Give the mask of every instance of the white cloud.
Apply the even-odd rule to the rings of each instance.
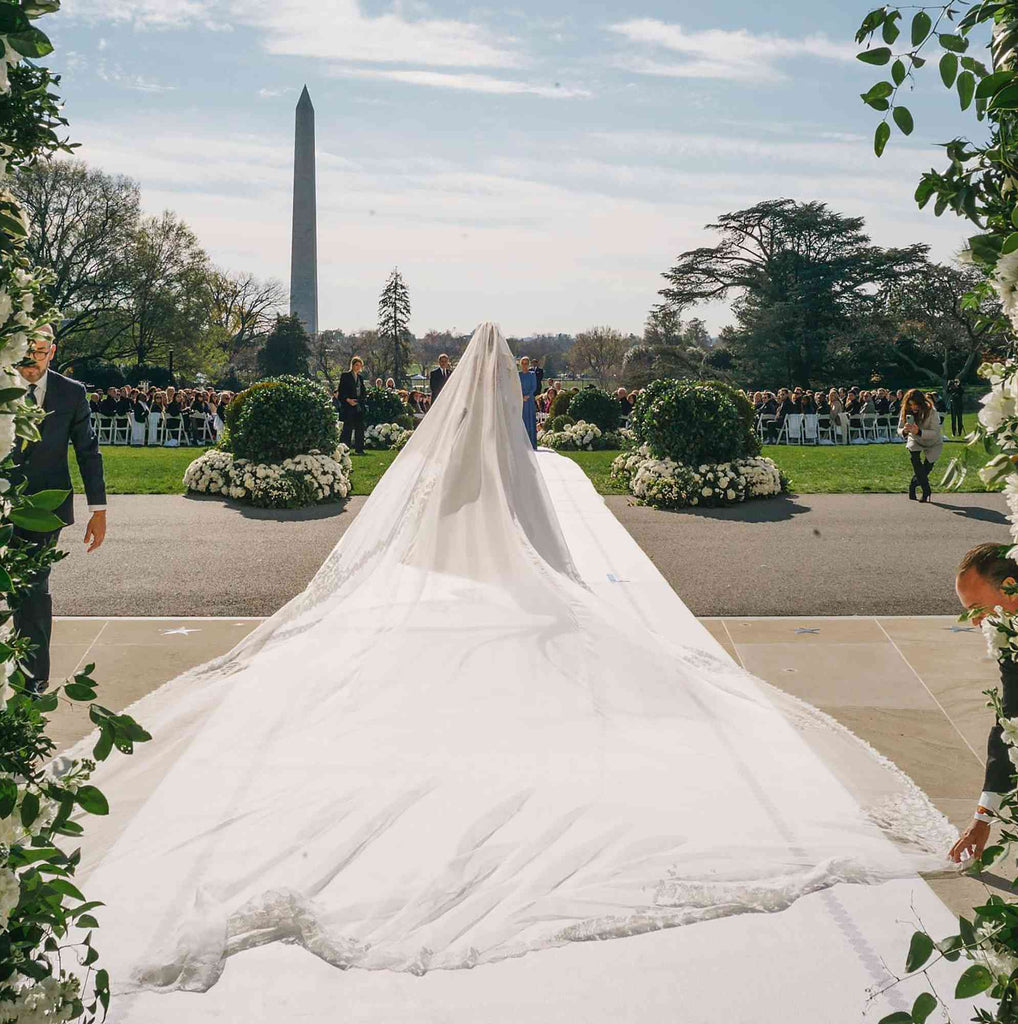
[[[259,88],[257,95],[262,99],[279,97],[296,90],[286,87],[277,89]]]
[[[588,90],[557,85],[545,85],[522,81],[504,79],[476,73],[448,73],[424,70],[387,70],[351,67],[341,67],[333,70],[333,74],[340,76],[391,80],[406,84],[494,94],[527,94],[560,99],[588,97],[592,94]]]
[[[161,29],[196,27],[223,29],[242,26],[264,31],[263,47],[272,54],[342,61],[458,67],[517,67],[524,62],[513,49],[514,40],[497,38],[483,26],[464,20],[407,16],[398,3],[391,12],[372,16],[363,12],[359,0],[67,0],[64,10],[70,16],[92,21],[128,24],[136,28]]]
[[[612,24],[608,29],[633,43],[657,48],[680,56],[680,60],[664,61],[639,55],[628,55],[615,59],[616,66],[641,74],[689,78],[715,78],[745,81],[780,80],[786,76],[779,65],[783,59],[807,56],[824,59],[844,61],[853,59],[855,50],[851,45],[832,41],[822,34],[793,39],[773,34],[754,34],[744,30],[719,30],[687,31],[678,24],[645,18]]]

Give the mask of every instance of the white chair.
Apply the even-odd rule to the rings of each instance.
[[[113,418],[112,445],[126,445],[130,444],[132,431],[131,426],[131,418],[129,414],[127,415],[118,415]]]
[[[114,417],[102,414],[98,414],[97,419],[97,434],[99,445],[109,445],[113,444],[114,423]]]
[[[199,413],[191,416],[191,429],[190,433],[194,444],[199,445],[206,445],[210,443],[212,436],[211,424],[208,415]]]
[[[162,446],[177,447],[187,443],[187,434],[182,416],[167,416],[164,421]]]
[[[817,414],[805,414],[803,417],[802,439],[803,443],[815,445],[819,444],[819,418]]]
[[[877,436],[876,427],[877,415],[874,411],[874,413],[864,413],[860,415],[863,423],[863,435],[867,442],[877,442]]]
[[[865,432],[862,414],[848,415],[848,443],[853,444],[863,444],[868,443]]]
[[[818,438],[817,443],[823,445],[833,445],[837,443],[835,437],[835,426],[830,415],[817,415],[817,432]]]
[[[875,440],[881,443],[887,443],[891,441],[891,417],[886,414],[877,414],[875,422]]]
[[[787,444],[797,444],[801,445],[803,442],[803,436],[804,418],[803,414],[790,413],[786,415],[784,422],[784,430]]]

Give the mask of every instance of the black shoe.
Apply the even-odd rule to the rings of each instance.
[[[931,494],[925,494],[917,500],[921,503],[931,503]]]
[[[917,487],[913,484],[909,486],[908,499],[913,501],[917,500]]]

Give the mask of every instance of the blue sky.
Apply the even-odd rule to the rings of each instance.
[[[932,64],[911,103],[918,127],[909,141],[896,134],[880,162],[870,148],[875,116],[858,98],[876,74],[854,59],[852,36],[868,6],[839,0],[748,2],[529,0],[503,9],[443,0],[425,4],[354,0],[65,0],[64,11],[47,19],[74,138],[88,162],[138,178],[148,212],[171,208],[190,222],[218,264],[288,281],[293,109],[305,81],[317,110],[320,325],[350,330],[373,325],[378,294],[392,265],[399,265],[410,285],[416,331],[448,327],[465,331],[490,318],[514,334],[579,330],[601,323],[639,332],[667,268],[680,251],[711,242],[703,226],[720,214],[774,196],[824,200],[842,212],[864,216],[874,241],[887,245],[927,241],[939,258],[949,259],[967,233],[961,222],[916,211],[910,199],[920,170],[941,162],[935,143],[977,128],[944,91]],[[730,319],[723,305],[702,309],[714,330]]]

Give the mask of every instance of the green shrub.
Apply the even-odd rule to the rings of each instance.
[[[233,430],[248,397],[263,389],[276,387],[278,382],[270,379],[256,383],[250,388],[235,395],[227,405],[223,415],[224,422],[228,430]]]
[[[583,421],[597,425],[603,432],[612,431],[617,428],[621,413],[621,408],[617,399],[601,389],[588,388],[581,391],[572,398],[569,407],[569,414],[576,422]]]
[[[366,391],[365,406],[365,427],[386,423],[398,422],[402,416],[407,415],[408,411],[400,397],[396,392],[382,388],[368,387]]]
[[[705,463],[723,463],[755,454],[759,451],[751,419],[747,420],[738,395],[726,385],[696,380],[659,379],[649,384],[639,395],[629,423],[638,442],[647,444],[656,458],[670,458],[683,465],[695,467]]]
[[[260,463],[277,463],[296,455],[316,451],[330,454],[335,451],[339,437],[338,419],[329,392],[321,385],[307,378],[284,376],[257,383],[230,403],[227,412],[232,449],[234,456]],[[240,409],[233,411],[239,401]]]
[[[545,430],[549,432],[558,432],[564,429],[564,427],[574,425],[576,421],[570,415],[558,415],[550,418],[546,425]]]
[[[573,395],[567,391],[563,391],[557,395],[551,410],[551,415],[554,417],[568,414],[570,405]]]

